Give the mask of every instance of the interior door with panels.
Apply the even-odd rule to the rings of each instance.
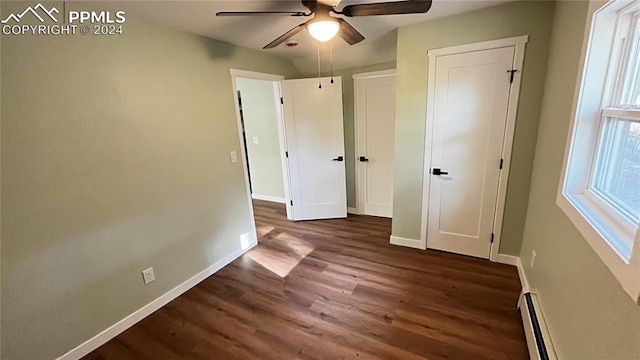
[[[288,153],[293,220],[308,220],[347,217],[346,190],[346,181],[344,155],[343,115],[342,100],[342,83],[340,77],[335,77],[332,84],[329,78],[285,80],[281,82],[285,124],[285,133]]]
[[[428,210],[427,247],[489,259],[490,254],[500,175],[501,161],[509,102],[510,84],[508,71],[512,68],[515,47],[506,47],[437,57],[436,62],[429,195]]]
[[[355,76],[356,102],[356,140],[357,206],[359,214],[386,217],[392,217],[394,156],[395,98],[395,84],[396,80],[395,71],[386,71],[382,72],[364,74]]]

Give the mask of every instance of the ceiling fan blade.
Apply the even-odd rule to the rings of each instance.
[[[426,13],[432,7],[432,0],[405,0],[403,1],[398,1],[382,3],[360,4],[346,6],[342,11],[337,12],[349,17],[361,16],[384,15]]]
[[[276,11],[246,11],[248,12],[242,11],[225,11],[216,13],[216,16],[224,17],[229,16],[283,16],[302,17],[311,15],[312,14],[307,14],[303,12],[298,12]]]
[[[288,39],[292,37],[304,29],[306,23],[302,23],[295,27],[290,30],[276,39],[270,43],[263,47],[263,49],[269,49],[277,47],[279,45]]]
[[[362,41],[366,38],[344,19],[338,18],[340,25],[340,29],[338,33],[338,37],[339,36],[346,41],[349,45],[353,45]]]

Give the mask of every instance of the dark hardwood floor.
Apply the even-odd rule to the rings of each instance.
[[[87,356],[87,360],[122,359],[356,359],[529,359],[522,324],[516,307],[520,286],[516,268],[473,258],[434,251],[422,251],[389,245],[391,221],[387,219],[350,215],[348,219],[301,222],[286,221],[284,205],[255,201],[255,211],[259,240],[257,247]]]

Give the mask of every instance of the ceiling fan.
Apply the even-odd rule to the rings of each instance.
[[[340,10],[333,6],[325,4],[316,0],[302,0],[302,5],[307,8],[310,12],[292,11],[238,11],[218,12],[216,16],[270,16],[313,17],[309,20],[300,24],[266,45],[263,49],[274,48],[301,31],[306,27],[310,34],[316,39],[323,42],[331,39],[337,35],[346,41],[350,46],[362,41],[366,38],[345,20],[334,15],[342,15],[348,17],[407,14],[426,13],[431,8],[432,0],[410,0],[362,4],[349,5]]]

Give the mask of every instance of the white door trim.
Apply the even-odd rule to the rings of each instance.
[[[499,260],[499,252],[508,178],[510,167],[518,104],[524,60],[525,46],[528,41],[528,35],[502,39],[444,48],[434,49],[428,51],[429,74],[428,79],[425,146],[423,175],[421,232],[420,239],[420,248],[427,249],[427,232],[430,180],[431,176],[429,172],[432,152],[431,146],[426,146],[433,143],[431,137],[433,133],[434,118],[436,58],[441,56],[501,48],[513,46],[515,48],[513,66],[518,71],[515,75],[509,96],[506,126],[502,153],[503,163],[503,168],[500,174],[496,207],[493,226],[494,240],[491,246],[490,260],[494,262]]]
[[[389,76],[396,75],[396,69],[387,69],[389,70],[385,70],[369,72],[354,74],[352,76],[353,79],[370,78],[376,77]]]
[[[242,128],[239,106],[237,98],[237,88],[236,79],[241,78],[261,80],[274,81],[274,101],[276,105],[277,122],[280,152],[284,183],[285,201],[287,218],[291,219],[290,194],[288,163],[285,154],[287,150],[286,143],[286,138],[284,135],[284,122],[283,111],[280,99],[281,98],[280,81],[284,80],[284,76],[234,69],[230,69],[234,102],[236,113],[237,126],[240,145],[241,159],[243,166],[243,172],[245,180],[247,196],[250,210],[252,229],[255,239],[257,239],[257,235],[253,210],[253,206],[251,193],[249,185],[248,169],[248,165],[246,161],[246,150],[243,145]]]
[[[505,47],[514,46],[516,47],[516,52],[518,51],[517,47],[522,47],[522,52],[524,55],[524,47],[528,41],[528,35],[521,36],[513,37],[474,43],[442,48],[432,49],[428,50],[428,56],[429,58],[448,55],[487,50]]]
[[[356,205],[354,209],[356,214],[362,214],[364,207],[363,183],[362,180],[364,176],[362,167],[358,166],[360,145],[359,140],[359,125],[362,121],[361,116],[363,112],[359,107],[363,104],[358,103],[358,95],[361,90],[358,84],[358,79],[373,78],[398,75],[396,69],[386,70],[354,74],[353,73],[354,101],[354,149],[355,179],[354,179],[356,191]]]

